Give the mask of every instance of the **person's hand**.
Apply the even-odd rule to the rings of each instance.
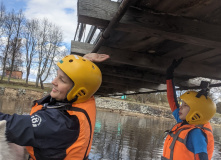
[[[171,65],[167,68],[167,72],[166,75],[167,79],[172,79],[173,77],[173,75],[174,69],[178,67],[182,61],[183,59],[183,57],[179,59],[178,60],[174,59]]]
[[[170,67],[174,69],[178,67],[182,61],[183,59],[183,57],[179,59],[178,60],[174,59]]]
[[[87,53],[89,54],[86,54],[82,57],[89,60],[93,62],[102,62],[108,59],[109,57],[110,59],[110,56],[106,54],[91,53]]]

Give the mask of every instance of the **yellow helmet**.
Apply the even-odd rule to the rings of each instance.
[[[186,121],[190,124],[204,124],[208,122],[214,115],[216,112],[216,106],[214,102],[207,96],[207,99],[206,96],[202,95],[198,98],[199,97],[196,97],[198,93],[194,91],[188,91],[179,97],[190,107],[190,110],[187,115],[186,117]]]
[[[83,102],[87,100],[98,90],[100,86],[102,81],[102,77],[100,69],[92,62],[80,56],[76,55],[68,55],[58,62],[57,64],[60,69],[74,82],[74,85],[72,89],[68,92],[67,96],[67,100],[70,101],[76,98],[77,95],[77,101],[76,99],[75,103],[79,103]]]

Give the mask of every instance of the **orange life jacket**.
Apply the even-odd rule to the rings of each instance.
[[[189,132],[193,129],[198,128],[202,130],[205,134],[207,141],[207,152],[209,160],[213,157],[212,156],[214,148],[214,140],[212,132],[212,128],[209,122],[202,126],[192,125],[183,125],[181,126],[182,123],[179,123],[175,125],[169,133],[164,143],[163,155],[161,159],[162,160],[196,160],[200,158],[192,153],[194,152],[189,151],[187,147],[186,146],[187,137]]]
[[[95,101],[94,97],[91,97],[88,101],[81,103],[76,104],[72,104],[71,110],[68,109],[67,112],[71,115],[76,115],[78,118],[80,126],[80,130],[78,138],[70,147],[66,149],[66,156],[64,160],[82,160],[87,159],[88,156],[91,148],[95,124],[96,116],[96,110]],[[26,148],[29,154],[33,160],[37,160],[36,159],[34,155],[34,151],[33,147],[29,146],[26,147]],[[43,106],[41,105],[36,104],[32,109],[30,115],[31,115],[39,110],[41,110]]]

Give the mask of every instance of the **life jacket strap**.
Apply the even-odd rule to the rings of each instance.
[[[48,109],[55,109],[64,110],[68,111],[67,110],[71,111],[80,112],[84,114],[88,121],[90,128],[90,137],[88,145],[85,153],[84,158],[83,160],[88,160],[87,152],[91,141],[92,133],[92,126],[90,118],[88,114],[84,109],[76,107],[72,107],[72,104],[70,103],[57,103],[54,105],[50,105],[47,103],[45,103],[42,108],[43,110]]]

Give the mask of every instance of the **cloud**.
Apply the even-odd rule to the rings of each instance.
[[[24,11],[26,18],[30,19],[32,18],[36,18],[41,19],[46,18],[51,22],[55,24],[60,27],[63,32],[64,38],[64,42],[70,44],[71,42],[74,38],[75,31],[77,26],[77,0],[62,0],[64,1],[58,0],[28,0],[27,3],[25,11]]]

